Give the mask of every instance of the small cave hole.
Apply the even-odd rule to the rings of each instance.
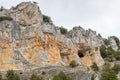
[[[44,71],[43,70],[42,75],[45,75],[47,73]]]
[[[21,71],[19,74],[23,74]]]
[[[78,50],[78,55],[80,58],[84,57],[84,54],[79,51]]]

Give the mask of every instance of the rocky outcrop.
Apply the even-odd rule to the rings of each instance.
[[[70,31],[68,32],[67,37],[71,39],[73,43],[77,45],[79,51],[83,53],[84,55],[84,57],[81,57],[82,62],[85,64],[90,65],[88,66],[92,65],[93,62],[95,62],[99,65],[97,66],[102,66],[104,64],[104,60],[102,59],[99,51],[99,47],[104,44],[104,42],[101,36],[100,38],[96,33],[96,32],[90,29],[88,30],[84,30],[82,27],[78,26],[80,27],[75,27]]]
[[[118,49],[117,43],[116,42],[114,38],[113,37],[109,37],[108,39],[110,44],[110,48],[111,46],[113,50],[117,51]]]
[[[73,42],[74,40],[74,43],[85,43],[83,44],[88,43],[86,44],[92,48],[98,47],[104,44],[104,42],[102,38],[97,35],[95,31],[91,30],[92,29],[84,30],[82,27],[78,26],[80,27],[75,27],[70,31],[68,32],[67,36],[72,39]]]
[[[0,70],[16,69],[23,70],[29,67],[32,69],[39,67],[65,65],[69,65],[70,62],[74,60],[80,65],[83,65],[90,66],[95,62],[96,62],[98,66],[102,66],[104,63],[104,61],[101,56],[99,51],[99,47],[104,43],[101,37],[98,36],[95,31],[90,30],[84,30],[83,28],[79,27],[75,27],[65,35],[61,35],[60,28],[48,22],[44,22],[42,13],[41,12],[38,7],[35,3],[27,2],[22,2],[22,3],[18,5],[15,7],[13,7],[9,10],[4,9],[0,10],[1,17],[2,16],[8,16],[12,18],[13,19],[12,21],[6,20],[1,21],[0,24]],[[82,74],[77,74],[80,75]]]
[[[42,75],[45,80],[52,80],[53,76],[57,74],[62,71],[67,75],[73,80],[80,80],[78,79],[85,80],[91,80],[91,75],[92,77],[91,73],[87,72],[87,70],[88,72],[87,67],[83,66],[81,66],[74,68],[60,66],[56,66],[52,67],[54,66],[50,66],[48,67],[36,68],[33,70],[29,72],[29,71],[26,73],[23,73],[24,77],[22,77],[22,80],[24,80],[28,79],[31,75],[31,74],[35,74]],[[27,77],[26,75],[27,74]]]
[[[27,2],[22,2],[22,3],[18,5],[15,7],[13,7],[9,10],[8,15],[10,15],[13,19],[14,20],[20,23],[21,25],[26,26],[32,25],[33,26],[40,26],[40,25],[42,21],[42,16],[41,11],[40,11],[38,6],[37,5],[30,2],[25,3]]]

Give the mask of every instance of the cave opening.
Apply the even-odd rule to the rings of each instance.
[[[78,55],[80,58],[84,57],[84,54],[82,52],[78,51]]]

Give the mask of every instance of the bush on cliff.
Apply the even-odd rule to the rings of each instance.
[[[74,61],[70,61],[72,62],[68,65],[73,68],[79,65],[73,60]]]
[[[99,69],[96,63],[93,63],[92,67],[91,65],[92,70],[96,72],[100,70]]]
[[[65,74],[61,71],[60,73],[54,76],[52,80],[71,80],[70,77]]]
[[[107,72],[102,72],[100,80],[118,80],[116,73],[113,71],[111,70]]]
[[[104,41],[105,45],[109,45],[110,43],[108,39],[104,39]]]
[[[107,57],[106,47],[103,45],[100,47],[100,52],[102,57],[105,58]]]
[[[100,48],[100,52],[102,57],[105,58],[106,58],[107,62],[108,61],[120,60],[120,52],[119,51],[115,51],[110,47],[106,48],[103,44]]]
[[[0,16],[0,21],[9,20],[9,21],[13,20],[11,17],[7,16]]]
[[[50,23],[51,22],[50,17],[49,17],[45,15],[43,15],[43,22]]]
[[[101,77],[100,80],[118,80],[116,72],[114,71],[117,70],[114,68],[115,70],[113,70],[113,68],[111,68],[109,63],[106,63],[104,65],[101,73]],[[117,68],[118,69],[118,68]]]
[[[30,78],[30,80],[45,80],[43,78],[38,76],[34,74],[32,74]]]
[[[6,75],[7,79],[8,80],[20,80],[20,79],[19,75],[12,70],[8,70]]]
[[[120,51],[117,51],[114,55],[114,56],[116,60],[120,60]]]
[[[114,70],[114,71],[117,75],[120,71],[120,64],[115,64],[113,68],[111,69]]]
[[[63,27],[60,27],[60,30],[61,34],[66,34],[67,33],[67,29]]]

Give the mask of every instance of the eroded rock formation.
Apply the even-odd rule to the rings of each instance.
[[[64,65],[69,65],[70,62],[74,60],[80,65],[83,65],[90,66],[95,62],[96,62],[98,66],[102,66],[104,64],[104,60],[102,58],[100,54],[99,48],[104,42],[101,37],[98,36],[95,31],[90,30],[84,30],[83,28],[79,27],[75,27],[65,35],[62,35],[59,28],[53,24],[44,22],[43,20],[43,16],[39,8],[36,4],[29,2],[22,2],[22,3],[16,6],[17,7],[13,7],[9,10],[3,9],[2,8],[0,12],[1,16],[8,16],[12,18],[14,20],[10,21],[6,20],[0,22],[0,70],[4,70],[13,69],[22,70],[27,68],[25,67],[31,67],[31,68],[48,66],[49,65],[57,66]]]

